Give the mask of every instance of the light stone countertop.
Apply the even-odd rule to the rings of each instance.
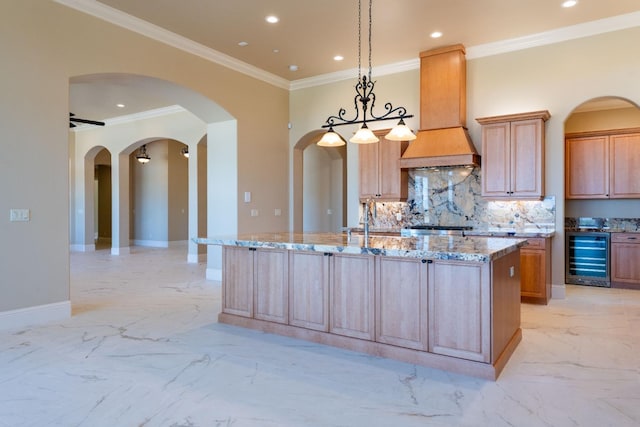
[[[430,259],[453,260],[480,262],[488,262],[501,257],[526,244],[526,239],[497,237],[445,236],[437,235],[413,237],[385,236],[370,236],[366,241],[363,235],[353,235],[349,238],[346,233],[301,233],[280,232],[276,233],[252,233],[229,236],[215,236],[203,238],[193,238],[194,242],[199,244],[282,249],[349,254],[363,254]]]

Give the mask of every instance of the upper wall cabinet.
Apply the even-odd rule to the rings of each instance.
[[[547,110],[526,113],[480,118],[476,119],[482,126],[482,197],[496,199],[541,199],[544,195],[544,180],[545,122],[551,116]]]
[[[640,129],[623,129],[614,131],[604,131],[569,134],[565,135],[565,156],[566,166],[565,181],[567,199],[640,198],[640,170],[637,166],[640,162]]]
[[[401,169],[399,160],[408,145],[408,141],[391,141],[384,138],[388,131],[388,130],[379,130],[372,132],[381,140],[377,143],[369,144],[362,144],[358,147],[359,157],[360,200],[375,199],[379,201],[406,201],[408,190],[408,171]]]

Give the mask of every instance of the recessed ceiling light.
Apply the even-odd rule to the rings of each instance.
[[[569,8],[574,6],[579,2],[576,0],[567,0],[562,3],[562,7],[567,8]]]
[[[279,22],[279,18],[277,16],[273,15],[270,15],[265,18],[265,19],[268,23],[272,23],[273,24]]]
[[[249,43],[245,41],[242,41],[237,44],[241,47],[245,47],[248,46]]]
[[[115,105],[119,108],[124,108],[125,106],[124,104],[120,103],[119,103]]]
[[[337,55],[332,58],[336,61],[341,61],[345,58],[341,55]]]
[[[435,31],[430,34],[431,39],[432,38],[440,38],[443,34],[443,33],[439,31]]]
[[[298,66],[296,65],[292,65],[294,64],[290,65],[288,66],[290,67],[288,67],[290,71],[296,71],[298,70]]]
[[[272,52],[275,53],[279,53],[279,49],[273,49]]]

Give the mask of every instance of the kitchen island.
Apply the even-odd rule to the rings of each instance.
[[[520,318],[520,248],[527,240],[484,237],[427,236],[421,237],[363,236],[334,233],[285,233],[252,234],[194,239],[198,244],[222,245],[222,310],[218,318],[219,322],[274,333],[464,374],[495,380],[500,373],[521,339]]]

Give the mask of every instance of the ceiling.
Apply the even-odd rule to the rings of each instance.
[[[290,82],[353,69],[358,66],[358,2],[354,0],[192,0],[185,1],[165,0],[56,0],[81,10],[84,6],[99,5],[102,9],[129,19],[132,16],[231,57]],[[580,0],[573,8],[561,8],[562,0],[374,0],[373,5],[372,63],[374,67],[415,60],[421,51],[462,42],[469,49],[640,11],[640,0]],[[140,100],[141,94],[132,89],[115,88],[125,97],[137,98],[141,108],[159,108],[167,104],[151,98],[148,104]],[[363,67],[367,67],[367,1],[363,0]],[[100,112],[94,108],[90,113],[98,119],[137,112],[129,109]],[[71,110],[78,113],[83,110],[80,99],[96,99],[93,92],[91,97],[77,95],[78,103],[71,97]],[[279,23],[266,23],[265,17],[272,14],[279,17]],[[430,34],[436,30],[444,33],[440,39],[431,38]],[[335,55],[343,55],[344,61],[334,61]],[[125,98],[113,101],[129,104]],[[109,90],[108,85],[103,84],[100,90]],[[244,47],[238,46],[241,41],[249,44]],[[297,71],[289,70],[295,64]]]

